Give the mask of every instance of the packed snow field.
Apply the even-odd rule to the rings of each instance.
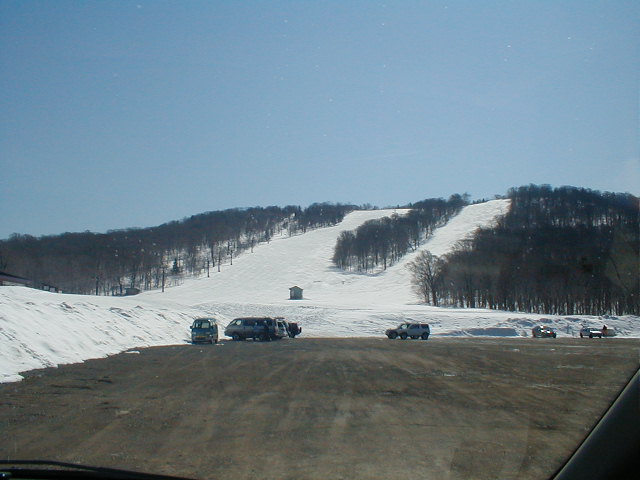
[[[368,274],[340,271],[331,262],[334,246],[341,231],[354,229],[366,221],[395,214],[406,214],[405,210],[352,211],[339,225],[315,230],[293,237],[281,236],[234,259],[233,265],[223,265],[220,272],[212,272],[211,276],[185,280],[182,285],[167,288],[165,292],[151,291],[132,297],[104,297],[58,294],[19,287],[0,287],[0,383],[21,380],[20,372],[102,357],[140,347],[187,343],[190,337],[189,325],[198,316],[213,316],[223,328],[236,316],[282,316],[301,325],[304,337],[382,336],[385,329],[405,321],[427,322],[431,325],[432,336],[495,336],[528,337],[533,326],[543,324],[554,327],[560,336],[577,336],[582,324],[600,328],[605,323],[623,337],[640,337],[640,318],[631,316],[619,317],[553,316],[475,309],[439,308],[423,305],[411,287],[411,275],[407,266],[423,249],[439,256],[448,253],[458,241],[472,236],[479,227],[489,227],[509,210],[509,200],[495,200],[466,207],[445,225],[436,230],[430,239],[385,271]],[[304,289],[304,300],[289,300],[289,288],[296,285]]]

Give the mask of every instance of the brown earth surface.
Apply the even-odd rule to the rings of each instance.
[[[143,349],[79,364],[29,372],[21,382],[0,385],[0,459],[46,459],[190,477],[217,479],[369,479],[548,478],[566,459],[638,367],[640,341],[632,339],[522,339],[432,338],[427,341],[374,339],[300,339],[271,342],[224,342],[218,345],[184,345]]]

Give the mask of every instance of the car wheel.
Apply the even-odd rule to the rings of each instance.
[[[593,334],[589,334],[589,338],[593,338]]]
[[[421,337],[423,340],[427,340],[429,336],[429,334],[425,333],[423,333]]]
[[[388,334],[388,338],[390,339],[394,339],[397,338],[398,334],[395,332],[391,332]]]
[[[239,334],[237,333],[233,333],[232,336],[232,340],[237,341],[241,340],[241,338]]]
[[[402,333],[401,332],[400,337],[402,340],[406,340],[408,336],[406,333]]]

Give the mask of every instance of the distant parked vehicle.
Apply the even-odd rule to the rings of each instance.
[[[395,328],[386,330],[385,334],[390,340],[399,337],[403,340],[409,338],[416,339],[420,338],[424,340],[427,340],[430,334],[430,328],[428,324],[424,323],[403,323]]]
[[[283,324],[287,335],[291,338],[294,338],[302,332],[302,328],[295,322],[290,322],[286,321],[283,317],[277,317],[278,322]]]
[[[617,335],[617,333],[614,328],[608,327],[607,325],[603,325],[603,327],[601,331],[603,337],[612,337]]]
[[[199,318],[194,320],[191,326],[191,339],[192,343],[218,343],[218,327],[214,318]]]
[[[602,338],[603,334],[602,330],[585,326],[583,326],[580,331],[579,336],[580,334],[580,338],[588,337],[589,338]]]
[[[289,337],[294,338],[298,335],[302,333],[302,327],[299,326],[298,323],[292,322],[291,323],[287,323],[287,330]]]
[[[273,340],[282,338],[288,335],[284,323],[276,318],[266,317],[245,317],[234,319],[226,328],[224,334],[234,340],[239,341],[251,338],[255,341],[262,340]]]
[[[535,326],[532,330],[532,336],[535,338],[550,338],[548,337],[556,338],[557,335],[553,328],[546,326]]]

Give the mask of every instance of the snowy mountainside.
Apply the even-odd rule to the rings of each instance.
[[[189,326],[193,318],[199,316],[215,316],[222,327],[235,317],[253,315],[283,316],[302,325],[304,337],[381,336],[386,328],[408,320],[431,323],[434,337],[450,335],[528,336],[533,325],[544,323],[557,328],[559,336],[576,336],[582,323],[600,327],[604,321],[624,336],[640,337],[639,318],[559,317],[475,309],[437,308],[421,304],[418,297],[412,292],[407,264],[421,251],[427,249],[438,256],[449,252],[459,240],[471,237],[479,227],[489,227],[509,210],[509,200],[496,200],[466,207],[415,251],[407,255],[398,263],[379,273],[367,274],[340,271],[331,263],[333,249],[340,232],[354,229],[368,220],[407,212],[403,210],[353,211],[338,225],[310,231],[302,235],[277,237],[267,244],[258,245],[252,253],[245,253],[206,277],[186,280],[183,285],[167,288],[165,292],[151,291],[132,297],[103,297],[57,294],[20,287],[0,287],[0,382],[20,380],[19,372],[101,357],[139,347],[186,343],[189,338]],[[289,300],[289,288],[296,285],[304,289],[304,300]]]
[[[288,288],[297,285],[304,289],[303,305],[310,304],[320,307],[327,307],[339,305],[363,308],[372,305],[394,307],[419,303],[419,299],[411,290],[411,275],[407,265],[425,248],[436,255],[443,255],[449,252],[458,241],[471,237],[478,228],[492,226],[496,219],[507,213],[510,200],[495,200],[469,206],[437,231],[415,251],[404,256],[401,261],[382,272],[376,274],[347,272],[337,269],[332,262],[333,249],[341,232],[347,230],[353,230],[366,221],[396,214],[405,214],[407,210],[380,210],[351,212],[339,225],[315,230],[302,235],[276,239],[269,244],[260,245],[255,250],[235,259],[233,266],[224,266],[222,272],[213,274],[210,278],[186,281],[180,288],[172,288],[163,293],[154,291],[142,295],[160,296],[193,305],[205,303],[232,303],[290,305]]]

